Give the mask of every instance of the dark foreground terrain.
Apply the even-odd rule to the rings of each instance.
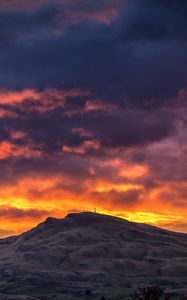
[[[171,232],[147,225],[134,223],[114,217],[92,213],[68,214],[64,219],[49,218],[35,228],[18,236],[0,239],[0,299],[20,299],[45,299],[96,299],[100,300],[101,296],[105,295],[106,299],[123,299],[139,286],[156,285],[162,286],[168,291],[174,293],[186,293],[187,289],[187,235]]]

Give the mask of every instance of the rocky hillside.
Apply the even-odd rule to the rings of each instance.
[[[0,240],[0,299],[18,299],[31,299],[66,299],[79,297],[84,298],[85,292],[91,291],[94,298],[99,299],[100,295],[116,296],[122,294],[128,294],[138,286],[150,284],[164,285],[167,289],[182,290],[187,286],[187,235],[167,231],[149,225],[134,223],[118,218],[92,213],[74,213],[68,215],[63,219],[49,218],[35,228],[18,236]],[[28,294],[30,298],[27,297],[23,296]]]

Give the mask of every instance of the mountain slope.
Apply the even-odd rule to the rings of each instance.
[[[148,225],[129,222],[119,218],[92,213],[68,214],[64,219],[49,218],[35,228],[16,237],[12,237],[0,240],[0,294],[29,295],[38,299],[39,295],[49,295],[56,295],[65,294],[67,299],[68,295],[79,296],[87,290],[91,290],[97,294],[112,294],[129,293],[137,286],[151,284],[163,285],[168,288],[177,289],[187,287],[187,235],[171,232]]]

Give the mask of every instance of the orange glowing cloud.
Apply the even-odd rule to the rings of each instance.
[[[97,100],[93,101],[87,101],[85,105],[85,110],[88,111],[95,111],[99,110],[108,111],[112,111],[117,110],[117,107],[115,105],[107,103]]]
[[[1,90],[0,91],[0,103],[3,104],[12,104],[19,103],[26,99],[30,99],[37,100],[39,99],[39,97],[38,93],[34,90],[30,89],[26,89],[26,90],[19,91]]]
[[[62,149],[64,153],[69,153],[82,154],[82,155],[86,153],[86,152],[91,150],[95,151],[100,149],[100,142],[98,141],[90,140],[92,141],[88,141],[82,142],[84,143],[80,146],[75,147],[71,147],[66,145],[63,146],[63,149]]]
[[[9,157],[24,157],[28,158],[35,157],[39,157],[42,155],[42,151],[38,149],[33,149],[28,146],[22,146],[22,145],[17,146],[8,142],[1,142],[0,145],[0,158],[1,160]],[[18,138],[18,135],[17,136]]]
[[[1,89],[0,92],[0,104],[11,105],[19,104],[23,102],[32,101],[33,101],[33,106],[25,108],[23,108],[29,110],[27,109],[33,110],[35,109],[41,112],[44,112],[52,110],[56,107],[62,106],[63,107],[67,101],[68,97],[76,97],[87,96],[91,94],[87,91],[85,91],[78,89],[65,90],[51,89],[45,89],[44,91],[40,91],[32,89],[26,89],[18,91],[14,90],[9,90]],[[0,112],[3,116],[6,110],[1,108]]]
[[[142,187],[141,185],[131,184],[113,184],[109,182],[105,182],[99,181],[98,185],[97,182],[95,188],[94,186],[94,191],[96,192],[103,193],[108,192],[112,190],[118,191],[121,192],[127,191],[131,190],[142,189]]]
[[[110,24],[111,20],[118,15],[118,10],[115,8],[108,8],[104,10],[98,10],[87,12],[85,15],[85,12],[78,11],[74,11],[74,12],[70,10],[67,13],[72,22],[76,24],[85,19],[87,19],[100,23],[106,24],[106,25]]]
[[[125,177],[135,179],[139,177],[141,177],[145,175],[147,175],[148,171],[147,166],[138,165],[128,166],[130,165],[125,165],[120,167],[123,169],[119,171],[119,175]]]

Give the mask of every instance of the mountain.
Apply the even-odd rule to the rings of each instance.
[[[75,299],[79,298],[100,299],[100,295],[112,296],[118,300],[118,295],[129,294],[138,286],[145,286],[149,284],[160,285],[172,290],[187,290],[187,235],[172,232],[148,225],[135,223],[111,216],[85,212],[85,213],[70,213],[63,219],[49,218],[35,228],[18,236],[0,239],[0,299]],[[89,294],[90,290],[93,296],[83,295]]]

